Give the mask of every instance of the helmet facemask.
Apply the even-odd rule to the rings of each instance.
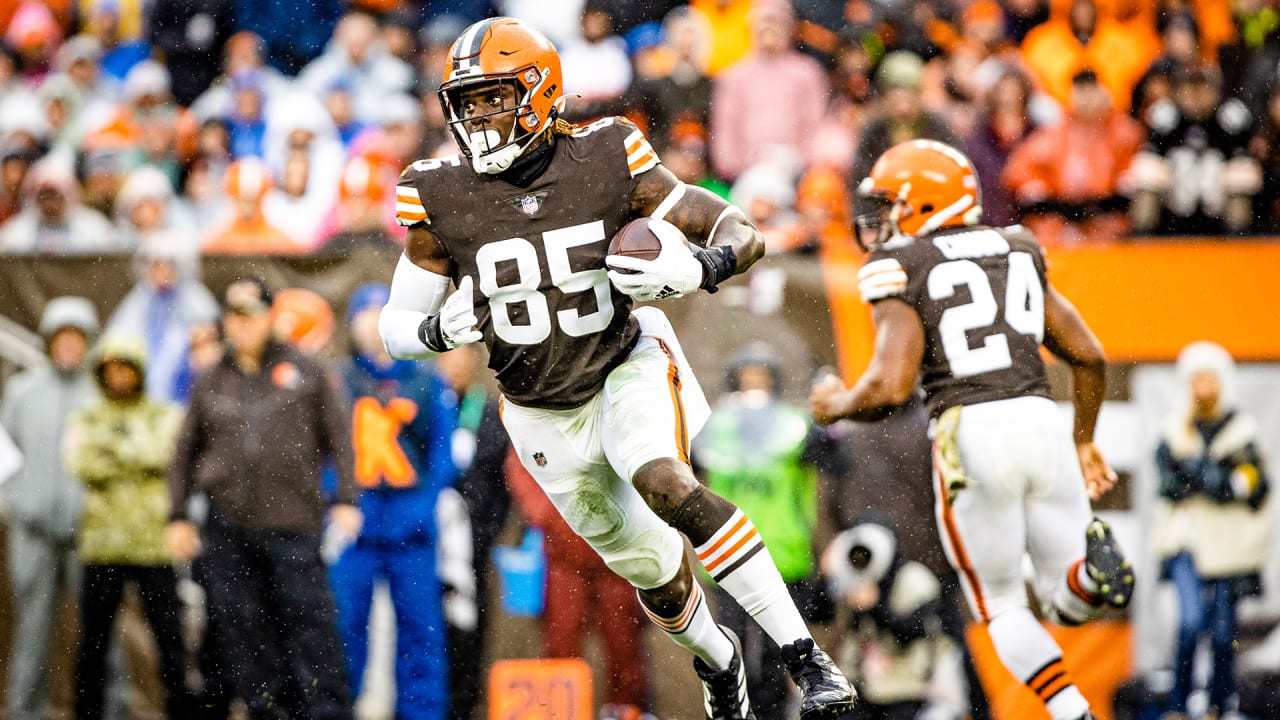
[[[474,171],[483,174],[498,174],[509,168],[555,120],[556,112],[549,113],[549,117],[539,117],[531,102],[546,81],[549,72],[530,66],[514,73],[478,75],[472,78],[454,79],[444,84],[438,94],[447,122],[463,154],[471,160]],[[514,91],[515,103],[508,102],[505,92],[503,106],[499,109],[467,116],[461,99],[464,91],[491,86],[496,88],[509,87]],[[506,137],[502,137],[492,119],[487,128],[470,129],[467,124],[480,118],[495,118],[510,113],[514,113],[514,121]]]
[[[870,178],[866,178],[858,189],[855,201],[855,238],[859,246],[866,252],[870,252],[900,235],[899,222],[912,214],[912,210],[901,192],[897,199],[884,190],[873,186]],[[864,236],[874,234],[873,242],[867,242]]]

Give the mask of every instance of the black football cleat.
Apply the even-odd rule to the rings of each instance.
[[[814,644],[811,638],[803,638],[780,648],[783,662],[792,678],[801,691],[800,720],[834,720],[846,718],[852,711],[856,702],[856,694],[846,679],[828,655]]]
[[[1090,578],[1097,584],[1099,593],[1107,604],[1114,608],[1123,608],[1128,605],[1134,591],[1135,577],[1131,564],[1125,559],[1108,524],[1095,517],[1086,529],[1086,538],[1085,569]]]
[[[718,671],[712,668],[699,657],[694,657],[694,668],[703,685],[704,707],[707,720],[756,720],[750,708],[741,645],[735,633],[727,627],[719,626],[733,645],[734,653],[728,669]]]

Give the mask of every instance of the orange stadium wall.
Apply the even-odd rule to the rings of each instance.
[[[1223,345],[1240,361],[1280,361],[1280,305],[1273,274],[1280,268],[1280,242],[1269,240],[1181,239],[1103,243],[1073,248],[1054,248],[1047,253],[1050,279],[1059,290],[1074,303],[1102,341],[1110,360],[1118,362],[1172,362],[1181,348],[1194,340],[1211,339]],[[843,375],[854,378],[870,361],[874,332],[868,307],[858,299],[855,274],[862,261],[860,252],[846,248],[824,248],[824,272]]]

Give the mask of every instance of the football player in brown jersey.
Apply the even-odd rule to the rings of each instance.
[[[1022,558],[1029,552],[1036,572],[1036,592],[1048,616],[1071,625],[1093,619],[1105,606],[1124,607],[1132,595],[1134,576],[1106,523],[1091,516],[1090,503],[1117,480],[1092,440],[1103,395],[1105,360],[1100,344],[1073,306],[1048,282],[1041,250],[1033,235],[1018,226],[1000,229],[979,226],[980,191],[971,162],[954,147],[919,139],[900,144],[883,153],[859,188],[859,237],[871,236],[871,256],[858,275],[861,296],[872,305],[877,332],[872,363],[851,389],[833,377],[817,383],[810,394],[814,416],[825,424],[844,417],[870,422],[908,399],[921,380],[933,421],[936,512],[944,548],[960,577],[974,616],[986,622],[1001,662],[1037,694],[1055,720],[1092,718],[1088,704],[1065,669],[1060,648],[1032,614],[1023,579]],[[1070,430],[1050,396],[1040,345],[1071,366],[1075,428]]]
[[[397,189],[398,218],[410,230],[379,325],[387,348],[395,358],[426,358],[466,343],[485,342],[503,395],[503,421],[522,462],[568,522],[615,571],[635,585],[647,615],[675,641],[693,651],[708,718],[751,718],[738,640],[715,623],[684,554],[681,532],[691,540],[703,565],[780,646],[802,695],[802,718],[841,717],[852,708],[855,694],[828,656],[815,645],[759,535],[739,509],[698,484],[688,465],[688,441],[706,419],[708,407],[666,317],[654,307],[632,309],[633,299],[653,300],[707,290],[747,268],[763,253],[760,233],[737,210],[708,192],[682,184],[664,167],[639,129],[618,117],[575,128],[558,117],[563,105],[560,59],[547,39],[523,21],[495,17],[469,26],[450,49],[439,97],[462,154],[417,162],[406,169]],[[663,249],[653,260],[607,255],[608,240],[629,220],[647,215]]]

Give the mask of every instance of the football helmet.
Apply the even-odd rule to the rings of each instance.
[[[857,189],[857,225],[859,230],[875,231],[875,247],[897,237],[923,237],[942,228],[977,224],[982,213],[980,188],[974,166],[962,152],[951,146],[937,141],[917,139],[895,145],[880,156],[869,175],[861,181]],[[858,242],[866,249],[871,250],[858,233]]]
[[[551,42],[540,32],[522,20],[500,17],[483,20],[468,26],[450,48],[438,95],[448,124],[463,154],[471,160],[473,168],[477,173],[496,174],[508,168],[522,154],[554,123],[563,105],[563,82],[560,57]],[[461,106],[462,90],[495,83],[509,83],[515,90],[516,105],[467,118]],[[515,123],[505,139],[492,129],[469,132],[466,125],[468,119],[499,115],[515,112]]]

